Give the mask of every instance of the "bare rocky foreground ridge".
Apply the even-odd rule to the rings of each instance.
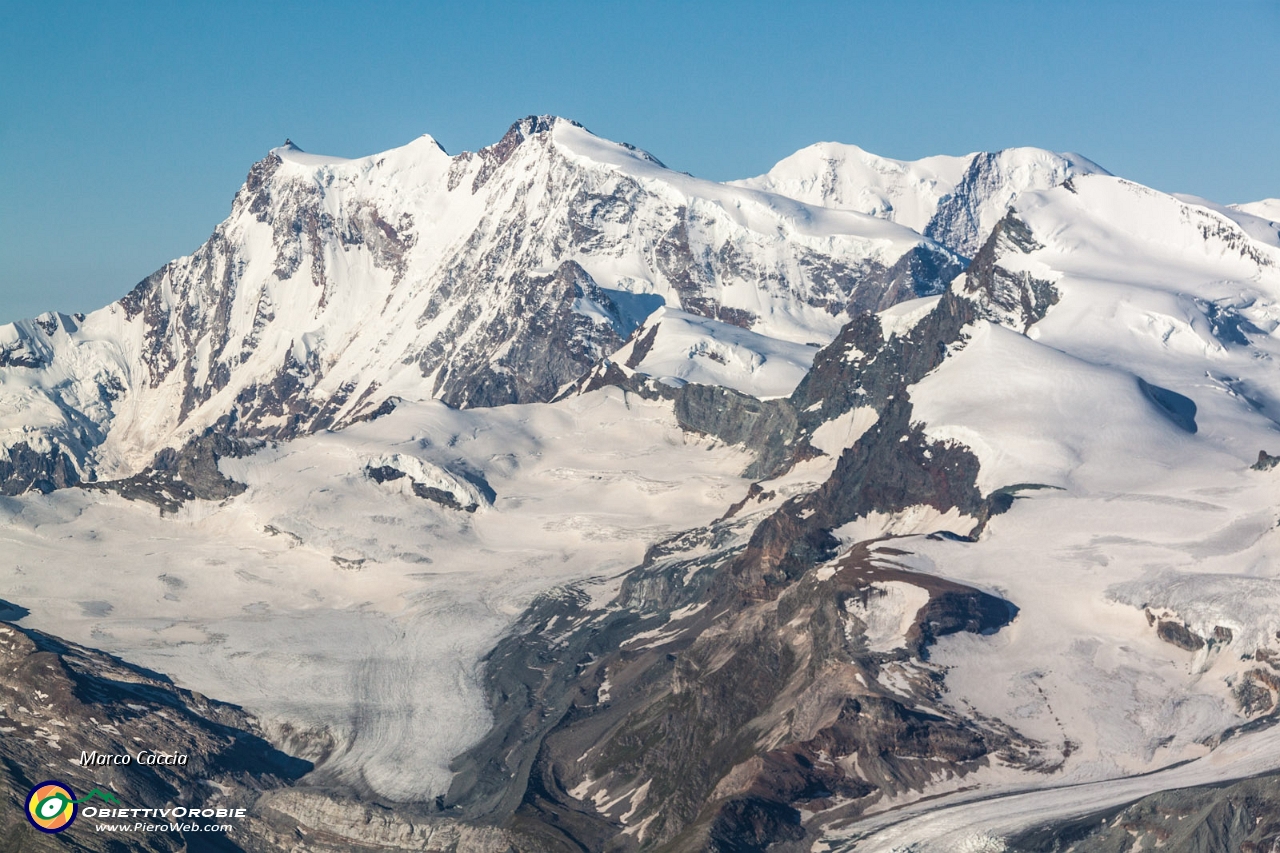
[[[110,787],[125,801],[236,804],[249,812],[227,835],[97,834],[82,824],[59,836],[37,836],[14,809],[5,840],[14,849],[321,851],[982,851],[1271,849],[1280,676],[1280,480],[1268,462],[1279,446],[1280,225],[1249,210],[1165,195],[1112,176],[1083,158],[1029,149],[901,163],[828,143],[795,154],[765,176],[724,185],[698,180],[561,119],[531,116],[483,151],[449,156],[429,138],[359,161],[320,157],[286,144],[254,166],[227,219],[195,254],[168,264],[118,303],[86,316],[49,315],[0,329],[0,482],[7,627],[0,765],[13,803],[41,778]],[[188,766],[79,767],[81,750],[137,752],[139,742],[192,756]]]

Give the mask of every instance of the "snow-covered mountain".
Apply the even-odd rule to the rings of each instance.
[[[760,178],[728,185],[699,181],[563,120],[527,119],[483,152],[448,157],[427,138],[374,158],[341,162],[282,147],[254,167],[227,220],[195,255],[171,263],[118,303],[86,317],[46,316],[5,328],[0,411],[8,454],[0,563],[5,618],[120,657],[252,713],[232,723],[313,766],[300,784],[263,777],[210,794],[252,804],[254,818],[231,835],[242,850],[943,851],[1172,849],[1207,853],[1205,837],[1270,850],[1280,738],[1280,231],[1271,201],[1229,206],[1141,187],[1080,158],[1027,149],[904,163],[829,144],[803,150]],[[0,757],[26,774],[46,771],[26,739],[1,738]],[[141,712],[108,694],[91,713],[113,727]],[[55,708],[14,722],[47,740]],[[167,691],[203,719],[214,705],[191,693]],[[63,645],[59,659],[89,660],[93,652]]]
[[[776,403],[773,429],[745,439],[759,454],[790,446],[787,462],[759,480],[721,519],[656,546],[608,606],[568,596],[540,603],[492,659],[493,688],[521,678],[530,700],[468,754],[452,794],[461,805],[492,804],[518,761],[532,759],[538,809],[548,824],[584,815],[580,839],[608,824],[654,848],[733,850],[750,838],[852,851],[1001,850],[1002,839],[1040,827],[1049,838],[1071,837],[1073,821],[1168,787],[1215,783],[1274,769],[1280,645],[1276,460],[1262,450],[1280,445],[1279,397],[1280,247],[1243,215],[1098,174],[1020,196],[948,292],[858,317],[822,352],[790,398]],[[580,670],[534,671],[561,650]],[[540,626],[553,616],[577,629],[550,639]],[[1201,818],[1209,828],[1232,824],[1230,814]],[[710,417],[703,432],[730,435]]]
[[[519,122],[493,147],[451,157],[426,135],[400,149],[352,161],[306,154],[288,143],[255,165],[235,198],[231,214],[195,253],[164,266],[117,303],[87,316],[50,315],[0,328],[0,408],[22,414],[0,425],[0,483],[9,492],[137,472],[162,447],[176,446],[214,425],[242,436],[285,438],[356,421],[394,398],[439,399],[461,407],[547,400],[621,342],[661,304],[782,341],[826,343],[857,308],[938,291],[958,268],[948,252],[904,226],[673,173],[643,151],[597,138],[570,121],[535,116]]]
[[[910,162],[880,157],[851,144],[820,143],[801,150],[783,160],[762,176],[733,182],[737,185],[770,191],[814,205],[861,212],[905,225],[970,258],[1019,194],[1060,185],[1076,175],[1107,174],[1100,166],[1077,154],[1059,154],[1036,148],[1013,148],[991,153],[974,153],[963,156],[936,156]]]
[[[1229,205],[1234,209],[1274,222],[1280,222],[1280,198],[1272,198],[1254,202]]]

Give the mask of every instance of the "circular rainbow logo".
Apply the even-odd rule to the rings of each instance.
[[[51,779],[36,786],[27,794],[26,811],[28,819],[38,830],[47,833],[59,833],[68,828],[74,821],[78,811],[74,795],[66,784]]]

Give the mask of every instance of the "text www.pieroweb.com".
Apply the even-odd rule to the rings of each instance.
[[[209,808],[205,809],[190,809],[182,807],[164,808],[91,808],[84,809],[83,816],[87,818],[113,818],[119,820],[132,818],[133,822],[95,823],[95,832],[230,832],[233,826],[228,823],[201,823],[192,819],[209,818],[244,818],[246,809]],[[148,820],[136,820],[144,817]]]

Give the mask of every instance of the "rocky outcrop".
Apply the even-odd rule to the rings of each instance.
[[[847,313],[852,316],[864,311],[880,311],[907,300],[941,294],[952,280],[964,270],[964,265],[959,259],[924,246],[910,250],[891,266],[869,276],[854,292],[846,308]]]
[[[818,823],[855,816],[883,797],[923,789],[936,774],[966,774],[999,752],[1003,760],[1036,762],[1039,748],[998,727],[975,726],[944,706],[940,672],[928,667],[926,650],[936,636],[953,631],[990,632],[1007,623],[1016,611],[1007,603],[963,586],[907,573],[865,548],[849,555],[829,577],[812,572],[767,601],[727,591],[727,567],[740,546],[696,559],[689,551],[733,542],[735,522],[729,521],[708,532],[654,549],[651,564],[626,578],[619,611],[592,611],[588,595],[571,592],[545,598],[526,614],[519,633],[492,653],[487,667],[499,722],[487,740],[463,757],[447,805],[466,819],[506,817],[512,832],[535,826],[559,839],[545,849],[763,850],[771,844],[808,837]],[[846,604],[888,579],[917,583],[926,605],[910,615],[899,649],[879,653],[866,647],[865,627],[847,616]],[[541,628],[557,616],[575,629],[554,641]],[[884,686],[901,675],[911,684],[906,693]],[[807,828],[798,809],[824,816]]]
[[[405,489],[407,493],[438,504],[452,510],[473,513],[482,505],[491,505],[497,496],[483,476],[467,470],[449,471],[415,457],[398,454],[391,454],[372,461],[366,466],[365,474],[376,483]]]
[[[311,769],[311,764],[288,756],[267,744],[255,720],[239,709],[174,686],[166,677],[128,664],[111,656],[7,623],[0,623],[0,772],[0,781],[9,804],[0,827],[0,846],[7,850],[61,850],[69,838],[80,851],[170,851],[207,849],[242,850],[236,831],[213,842],[185,832],[119,834],[76,825],[64,836],[44,836],[26,822],[22,808],[29,788],[52,777],[69,785],[81,798],[97,787],[118,799],[120,808],[159,808],[173,805],[252,809],[260,793],[295,781]],[[187,756],[183,765],[148,765],[135,760],[141,749]],[[135,757],[131,764],[81,765],[81,752]],[[82,817],[79,822],[92,825],[94,819]]]
[[[1157,636],[1162,640],[1184,650],[1194,652],[1204,648],[1205,640],[1190,630],[1185,624],[1169,620],[1159,620],[1156,624]]]
[[[436,377],[433,391],[449,404],[458,407],[492,406],[524,402],[543,402],[552,399],[562,387],[578,378],[605,354],[623,345],[622,333],[629,330],[613,302],[577,262],[564,261],[552,276],[540,276],[517,272],[511,283],[515,296],[503,320],[489,330],[492,338],[483,345],[499,353],[490,359],[482,349],[464,347],[452,352],[430,348],[419,361],[423,372]],[[451,320],[444,338],[449,339],[454,332],[461,336],[476,318],[465,311]],[[586,302],[598,310],[594,317],[576,308]]]
[[[246,486],[225,476],[218,468],[218,459],[240,457],[252,451],[257,444],[233,438],[211,429],[190,441],[180,450],[164,449],[147,469],[129,478],[85,484],[84,489],[115,492],[128,500],[142,501],[157,506],[162,514],[176,512],[184,503],[194,500],[223,500],[245,492]]]
[[[1260,450],[1257,461],[1251,467],[1253,470],[1264,471],[1273,469],[1280,464],[1280,456],[1274,456],[1268,453],[1264,450]]]
[[[991,235],[974,256],[964,278],[963,292],[973,298],[981,317],[1024,331],[1044,316],[1050,307],[1058,301],[1057,291],[1051,282],[1037,279],[1026,272],[1011,272],[999,264],[999,259],[1007,254],[1029,253],[1041,247],[1032,235],[1030,230],[1011,210],[994,228]]]
[[[744,473],[747,477],[763,478],[778,470],[794,453],[792,446],[796,433],[797,423],[795,411],[787,399],[763,401],[726,388],[690,384],[681,387],[672,393],[675,415],[682,428],[688,431],[713,436],[729,444],[746,446],[756,451],[757,457]]]
[[[0,495],[17,495],[32,491],[46,493],[78,483],[80,476],[70,456],[55,443],[46,451],[35,450],[26,442],[20,442],[0,452]]]

